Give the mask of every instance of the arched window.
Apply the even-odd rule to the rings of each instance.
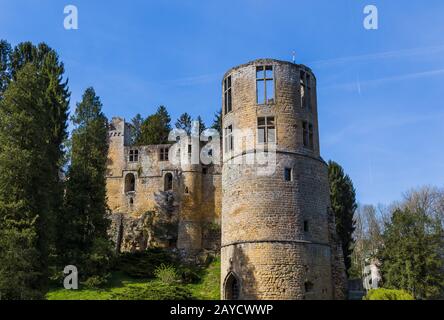
[[[225,295],[225,300],[239,300],[240,294],[240,287],[238,279],[234,274],[234,273],[230,272],[225,281],[224,289]]]
[[[134,174],[130,173],[126,175],[125,180],[125,193],[132,192],[136,191],[135,190],[135,178]]]
[[[167,173],[164,178],[164,191],[171,191],[173,188],[173,177],[172,173]]]

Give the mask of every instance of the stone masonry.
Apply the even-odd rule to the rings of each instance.
[[[230,69],[223,78],[223,149],[220,165],[189,164],[173,163],[170,159],[178,159],[180,154],[193,148],[182,142],[178,150],[169,145],[131,146],[129,135],[130,126],[121,118],[112,118],[109,135],[110,144],[107,177],[107,193],[112,222],[111,235],[115,242],[117,251],[136,251],[155,246],[178,249],[185,255],[192,256],[204,250],[221,251],[221,294],[223,299],[344,299],[346,279],[340,243],[336,235],[334,217],[330,209],[329,188],[326,164],[320,155],[317,109],[316,78],[310,69],[302,65],[270,59],[261,59]],[[166,161],[165,150],[169,152]]]

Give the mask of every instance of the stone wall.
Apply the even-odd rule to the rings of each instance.
[[[316,80],[310,69],[304,66],[274,60],[262,59],[231,69],[224,77],[231,76],[233,111],[223,116],[223,129],[231,125],[234,130],[243,130],[243,135],[252,139],[255,144],[249,145],[238,135],[234,137],[234,151],[224,152],[222,179],[223,200],[222,205],[222,297],[226,296],[228,288],[224,287],[227,275],[233,274],[239,279],[240,299],[325,299],[340,298],[336,291],[340,286],[340,256],[329,225],[329,209],[330,205],[327,166],[320,156],[316,93]],[[257,117],[274,117],[277,143],[275,157],[269,166],[268,175],[262,175],[264,167],[257,162],[250,165],[246,164],[251,158],[258,160],[258,152],[264,148],[258,141]],[[273,66],[275,99],[266,105],[258,105],[256,99],[256,66]],[[311,80],[311,109],[301,106],[300,71],[310,74]],[[309,121],[313,126],[313,148],[304,147],[302,121]],[[292,170],[291,182],[285,179],[285,168]]]
[[[209,236],[211,232],[206,227],[212,224],[220,225],[221,207],[221,170],[219,165],[212,165],[205,168],[200,165],[188,166],[180,164],[180,154],[176,152],[174,161],[161,161],[160,155],[161,149],[171,147],[171,145],[156,145],[131,147],[129,141],[129,129],[123,118],[113,118],[110,128],[109,137],[109,151],[107,177],[107,195],[109,208],[112,213],[121,215],[124,227],[120,247],[122,251],[142,250],[149,246],[174,246],[187,251],[194,251],[204,248],[216,248],[221,241],[213,236]],[[156,241],[148,239],[146,235],[154,233],[154,225],[146,223],[145,219],[148,212],[152,213],[155,217],[165,216],[164,208],[158,202],[165,194],[165,177],[168,173],[173,175],[173,182],[171,210],[177,218],[169,222],[171,228],[176,223],[177,234],[175,239],[171,236],[163,241]],[[135,183],[134,191],[127,192],[125,188],[127,175],[133,175]],[[119,227],[119,219],[112,217],[112,235],[117,240],[116,231]],[[129,162],[130,150],[138,150],[138,161]]]

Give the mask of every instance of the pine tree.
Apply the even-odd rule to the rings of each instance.
[[[43,297],[47,287],[48,268],[47,264],[48,254],[47,228],[50,223],[52,211],[50,198],[47,191],[51,189],[51,181],[47,177],[51,174],[52,166],[48,160],[49,149],[51,149],[47,126],[51,119],[51,114],[48,110],[46,93],[48,80],[38,69],[34,64],[28,63],[16,72],[16,80],[10,83],[4,94],[4,98],[0,103],[0,224],[0,292],[2,299],[39,299]]]
[[[169,143],[168,139],[171,129],[171,119],[166,108],[164,106],[160,106],[155,114],[151,115],[145,119],[141,127],[141,133],[136,145],[148,145],[165,144]]]
[[[181,129],[183,130],[189,135],[191,134],[192,124],[192,118],[189,114],[185,112],[180,116],[175,125],[177,129]]]
[[[203,120],[201,116],[198,116],[196,120],[199,124],[199,134],[203,134],[201,133],[206,130],[206,126],[204,121]]]
[[[139,114],[137,114],[131,121],[131,142],[133,145],[137,143],[141,134],[141,128],[144,121],[143,117]]]
[[[108,130],[107,120],[102,111],[102,105],[93,88],[88,88],[85,92],[80,103],[78,103],[72,120],[75,127],[72,134],[72,140],[71,163],[69,167],[65,201],[65,215],[60,219],[59,238],[59,253],[64,263],[77,266],[83,279],[96,275],[101,275],[107,271],[111,249],[107,234],[109,223],[107,216],[106,191],[106,183],[105,179],[108,148],[107,134]]]
[[[213,120],[212,128],[215,129],[221,134],[222,130],[222,112],[220,109],[215,115],[214,122]]]
[[[351,257],[353,241],[353,237],[352,236],[355,229],[355,224],[354,215],[357,208],[356,195],[352,181],[349,176],[345,174],[343,168],[338,164],[330,160],[328,166],[329,172],[330,194],[332,209],[335,215],[337,233],[342,243],[342,248],[344,256],[344,261],[347,273],[351,266]]]
[[[12,195],[20,190],[27,190],[27,193],[21,192],[16,201],[24,205],[16,210],[24,213],[11,212],[15,219],[4,220],[2,242],[10,246],[16,243],[16,249],[9,249],[17,255],[17,259],[5,258],[9,262],[16,261],[19,265],[15,268],[17,272],[1,285],[7,291],[14,282],[14,277],[26,273],[38,278],[38,283],[32,283],[29,277],[24,281],[27,276],[21,278],[18,288],[13,293],[9,292],[10,298],[30,298],[41,297],[45,290],[49,273],[49,257],[54,247],[54,222],[61,209],[63,193],[63,184],[60,177],[64,156],[64,142],[67,136],[66,127],[69,97],[67,81],[63,81],[64,68],[55,51],[44,44],[34,46],[29,42],[20,44],[12,51],[7,43],[3,41],[0,48],[1,64],[1,94],[5,100],[1,107],[5,113],[1,120],[4,124],[1,129],[8,130],[12,127],[21,129],[25,133],[15,133],[18,137],[22,136],[23,140],[9,139],[3,154],[5,162],[10,149],[18,153],[21,149],[28,157],[28,167],[33,168],[33,156],[40,159],[34,169],[39,178],[32,179],[33,175],[28,175],[26,184],[17,184]],[[38,255],[38,264],[34,264],[32,257],[21,259],[19,252]],[[6,190],[0,198],[0,202],[7,208],[10,200]],[[30,138],[35,145],[23,145],[26,141],[27,135],[31,134],[39,138]],[[33,247],[19,249],[19,245],[25,246],[25,244]],[[24,266],[25,259],[29,269],[19,267]],[[28,204],[33,209],[27,214]],[[2,135],[6,138],[13,130]],[[4,170],[12,164],[5,163]],[[19,239],[22,235],[27,235],[26,239]],[[40,206],[34,206],[36,200]],[[20,121],[28,123],[23,126]],[[26,170],[17,169],[20,173]],[[18,224],[24,228],[17,228]]]
[[[1,40],[0,43],[0,100],[1,100],[11,77],[10,73],[11,71],[10,59],[11,53],[12,52],[10,44],[4,40]]]

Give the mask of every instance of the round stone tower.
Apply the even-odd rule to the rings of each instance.
[[[222,259],[221,294],[224,299],[329,299],[341,297],[337,290],[342,280],[343,267],[338,244],[335,237],[334,224],[329,208],[330,204],[327,166],[320,156],[316,90],[316,78],[310,69],[302,65],[270,59],[260,59],[231,69],[225,75],[223,81],[223,162],[222,185],[223,190],[222,221]]]

